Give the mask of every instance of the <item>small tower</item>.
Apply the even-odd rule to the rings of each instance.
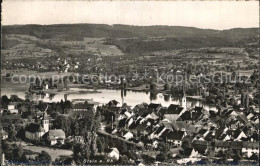
[[[187,106],[186,95],[184,94],[181,100],[181,107],[185,108],[183,109],[186,110],[187,108]]]
[[[185,81],[182,87],[182,96],[181,103],[181,107],[185,108],[183,109],[186,110],[187,109],[187,105],[186,94],[186,81]]]
[[[42,127],[43,127],[45,132],[48,132],[49,130],[49,123],[48,116],[46,110],[45,110],[42,121]]]

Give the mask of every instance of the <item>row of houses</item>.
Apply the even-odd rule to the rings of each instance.
[[[188,108],[183,105],[185,102],[185,98],[181,98],[182,101],[180,105],[176,105],[172,104],[168,107],[164,107],[160,104],[156,104],[152,103],[148,105],[144,103],[136,106],[132,109],[128,107],[117,107],[115,102],[108,104],[108,108],[116,114],[112,127],[111,134],[124,138],[126,140],[132,141],[151,149],[155,150],[159,142],[166,142],[176,148],[181,147],[183,140],[188,139],[191,143],[199,141],[209,144],[212,142],[239,142],[246,146],[247,143],[254,144],[247,150],[244,148],[242,152],[247,152],[248,157],[257,150],[256,142],[258,142],[258,129],[254,123],[257,118],[257,114],[253,112],[244,113],[242,109],[227,108],[227,110],[222,111],[221,114],[225,120],[223,125],[220,126],[215,117],[211,115],[202,107]],[[205,150],[208,148],[204,148],[204,152],[200,154],[205,156]],[[215,151],[218,152],[218,146],[216,146]],[[144,141],[143,138],[147,138]]]

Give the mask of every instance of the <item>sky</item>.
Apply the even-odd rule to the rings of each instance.
[[[85,23],[108,24],[110,25],[115,24],[142,25],[142,26],[155,25],[184,26],[195,27],[207,29],[219,29],[219,30],[235,28],[240,28],[259,27],[259,1],[170,1],[148,1],[77,1],[61,1],[47,0],[43,1],[35,0],[27,0],[23,1],[19,0],[3,0],[2,7],[2,25],[27,24],[39,24],[43,25],[52,24],[62,24]]]

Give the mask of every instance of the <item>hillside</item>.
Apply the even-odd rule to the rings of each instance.
[[[84,37],[102,38],[106,38],[107,44],[115,45],[124,52],[131,53],[139,53],[162,50],[175,49],[190,48],[209,47],[207,46],[225,47],[240,46],[250,42],[255,42],[258,38],[258,28],[253,28],[241,29],[241,28],[219,31],[220,30],[202,29],[192,27],[170,26],[141,26],[119,25],[112,25],[114,26],[99,24],[67,24],[62,25],[26,25],[4,26],[2,28],[3,35],[8,34],[21,34],[33,36],[43,39],[74,41],[77,40],[82,41]]]

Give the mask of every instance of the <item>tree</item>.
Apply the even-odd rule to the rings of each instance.
[[[15,127],[16,126],[12,125],[10,130],[8,134],[8,140],[11,141],[15,141],[16,140],[16,136],[17,132],[16,133]]]
[[[42,101],[40,101],[37,107],[39,110],[44,111],[46,109],[47,105],[47,104]]]
[[[167,150],[166,151],[166,146],[163,142],[159,142],[157,146],[157,148],[159,151],[163,151],[166,152]]]
[[[164,90],[170,90],[170,85],[168,84],[164,84]]]
[[[153,164],[154,160],[154,158],[148,155],[142,155],[142,160],[143,158],[144,163],[149,165]]]
[[[78,164],[84,164],[85,155],[84,154],[85,151],[83,145],[84,144],[78,143],[74,145],[72,149],[73,151],[73,159],[76,163],[76,164],[80,165]]]
[[[7,96],[5,94],[3,97],[2,95],[1,102],[2,106],[7,106],[9,104],[9,100]]]
[[[23,148],[21,144],[20,143],[17,147],[16,143],[13,150],[14,160],[17,161],[25,161],[25,158]]]
[[[225,150],[225,155],[227,159],[233,158],[231,157],[234,155],[232,150],[227,150],[226,152]]]
[[[55,159],[55,163],[58,165],[75,165],[75,164],[72,157],[64,156],[59,157],[61,158]]]
[[[64,130],[64,131],[67,136],[70,135],[71,135],[71,126],[70,119],[62,115],[58,115],[53,122],[53,128],[56,128]]]
[[[129,161],[127,156],[125,155],[124,155],[120,157],[118,163],[121,164],[125,165],[128,164],[128,160]]]
[[[216,155],[215,154],[215,153],[212,147],[210,146],[209,146],[206,153],[207,157],[210,158]]]
[[[153,81],[150,85],[150,90],[152,91],[156,91],[157,89],[157,84],[154,82]]]
[[[157,93],[158,95],[157,91],[151,91],[150,94],[150,100],[156,100],[157,98]]]
[[[10,101],[15,102],[20,102],[22,100],[16,95],[11,95],[10,100]]]
[[[41,151],[41,153],[39,153],[36,159],[38,161],[42,163],[43,164],[50,164],[52,160],[51,156],[47,153],[49,152],[44,151]]]
[[[95,143],[97,143],[96,139],[97,141],[97,136],[96,132],[92,132],[91,135],[91,145],[90,143],[91,156],[94,156],[97,152],[98,148],[97,150],[97,144]]]
[[[160,153],[156,155],[156,160],[162,162],[166,161],[167,159],[167,154],[164,152],[160,152]]]
[[[97,139],[97,145],[98,151],[99,153],[103,153],[104,151],[104,144],[101,140],[99,136]]]
[[[239,154],[241,153],[237,151],[234,156],[235,157],[233,157],[235,162],[239,162],[242,158],[241,154]]]
[[[28,108],[27,106],[23,104],[20,108],[21,114],[27,112]]]
[[[12,147],[8,142],[7,144],[4,140],[2,143],[2,147],[3,151],[5,154],[6,159],[9,160],[13,160],[13,154],[14,156]]]
[[[191,147],[190,141],[186,139],[186,140],[183,141],[182,146],[182,147],[184,150],[185,152],[188,148],[192,148]]]
[[[95,123],[94,121],[96,128],[96,130],[100,130],[101,126],[101,121],[102,115],[101,117],[101,112],[98,110],[95,115]]]
[[[122,146],[121,147],[123,148],[121,149],[122,153],[126,153],[128,150],[126,143],[123,141],[122,145],[121,143]]]
[[[226,162],[227,158],[227,157],[223,151],[221,149],[218,154],[219,157],[221,157],[222,162]]]
[[[77,121],[75,121],[75,122],[71,124],[72,134],[75,135],[79,135],[79,125]]]

